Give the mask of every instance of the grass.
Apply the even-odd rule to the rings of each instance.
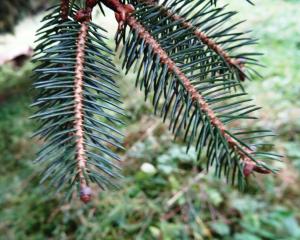
[[[277,150],[285,155],[282,172],[275,176],[257,176],[251,179],[252,184],[246,193],[240,193],[216,179],[212,174],[200,175],[193,168],[194,154],[192,150],[188,156],[184,152],[184,147],[181,143],[172,141],[172,137],[163,123],[157,118],[148,114],[152,111],[150,103],[144,103],[142,94],[129,85],[133,75],[120,78],[120,85],[123,90],[124,106],[129,112],[128,126],[124,130],[126,134],[125,144],[128,151],[125,155],[123,188],[115,192],[99,192],[94,202],[84,207],[76,200],[70,204],[60,203],[61,195],[54,195],[43,185],[38,184],[40,167],[32,164],[34,153],[38,148],[40,143],[30,137],[35,128],[34,123],[27,118],[33,113],[29,107],[33,93],[30,89],[30,73],[33,66],[29,63],[17,70],[9,66],[3,66],[0,70],[0,208],[0,239],[10,240],[21,239],[103,239],[107,240],[124,239],[159,239],[168,240],[178,239],[271,240],[275,239],[296,240],[300,238],[300,195],[299,190],[300,150],[299,62],[300,48],[299,44],[300,34],[298,19],[300,8],[300,1],[266,0],[254,7],[232,0],[232,8],[241,10],[243,18],[249,19],[245,26],[254,29],[253,34],[261,39],[257,48],[265,53],[261,61],[268,67],[262,70],[264,77],[248,83],[247,88],[258,104],[265,108],[261,112],[261,120],[256,124],[268,126],[280,134],[275,138]],[[133,90],[138,95],[132,95]]]

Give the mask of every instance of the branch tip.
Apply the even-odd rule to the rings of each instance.
[[[81,186],[80,193],[80,200],[84,203],[86,204],[91,201],[92,197],[92,189],[88,186]]]

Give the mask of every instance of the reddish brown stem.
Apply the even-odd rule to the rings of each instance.
[[[61,0],[61,16],[63,20],[66,20],[68,18],[69,6],[69,0]]]
[[[119,30],[123,27],[127,17],[129,15],[134,11],[134,7],[130,4],[123,4],[118,0],[101,0],[104,4],[115,12],[115,16],[117,21],[119,25]]]
[[[86,168],[86,160],[87,162],[85,151],[86,151],[84,143],[84,130],[83,95],[84,75],[85,55],[85,51],[87,38],[89,27],[89,22],[91,19],[91,13],[94,6],[96,5],[97,1],[91,0],[86,0],[86,9],[81,9],[76,13],[75,18],[77,21],[81,22],[81,27],[78,35],[77,42],[75,73],[74,84],[74,108],[75,114],[74,125],[76,141],[76,156],[78,172],[78,175],[80,183],[80,198],[85,204],[91,200],[92,192],[91,188],[89,187],[85,177],[84,172]]]
[[[74,102],[75,118],[74,123],[76,142],[76,157],[77,163],[78,173],[80,184],[80,197],[85,204],[91,200],[92,191],[88,185],[84,175],[84,171],[86,168],[86,159],[84,143],[84,130],[83,97],[84,71],[85,57],[85,53],[86,41],[89,27],[87,20],[81,24],[81,28],[78,37],[77,41],[76,62],[74,84]]]
[[[122,12],[122,11],[124,8],[124,4],[123,4],[118,0],[102,0],[100,1],[115,12],[119,12],[118,13]]]
[[[85,22],[89,22],[92,18],[92,11],[96,4],[97,4],[97,0],[86,0],[86,7],[85,9],[81,9],[76,12],[75,16],[75,20],[82,23]]]
[[[86,165],[85,151],[84,146],[84,139],[83,120],[84,122],[83,115],[83,85],[84,67],[85,57],[84,59],[86,41],[88,29],[88,25],[85,21],[84,23],[82,23],[77,42],[76,61],[75,75],[74,84],[75,84],[74,91],[75,105],[74,103],[75,112],[75,116],[74,127],[76,131],[75,133],[76,139],[77,161],[78,167],[78,172],[80,179],[81,184],[86,184],[83,175],[82,169],[85,169]]]

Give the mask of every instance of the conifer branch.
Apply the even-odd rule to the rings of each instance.
[[[188,77],[177,67],[175,63],[161,47],[160,45],[142,25],[133,17],[129,16],[126,23],[134,30],[136,31],[140,38],[144,40],[145,44],[149,45],[153,51],[153,53],[159,56],[160,63],[166,65],[169,71],[173,72],[178,78],[181,82],[192,101],[192,102],[197,104],[201,110],[208,118],[212,126],[218,129],[218,130],[223,136],[226,140],[229,147],[237,153],[240,157],[242,164],[246,165],[245,168],[247,168],[247,175],[249,175],[248,171],[251,165],[251,170],[250,172],[254,171],[262,173],[270,173],[271,171],[258,166],[254,163],[253,165],[251,160],[255,158],[251,156],[253,152],[250,147],[244,147],[239,144],[235,139],[228,134],[228,130],[220,119],[218,118],[216,113],[211,109],[209,105],[204,98],[191,83]]]
[[[195,140],[199,158],[204,147],[207,146],[207,170],[214,162],[216,167],[216,174],[221,177],[222,171],[228,180],[230,174],[233,183],[237,177],[240,188],[244,186],[243,179],[253,172],[263,173],[265,174],[274,171],[263,162],[256,158],[281,159],[277,154],[265,153],[253,150],[255,143],[246,143],[242,138],[247,139],[246,135],[256,133],[265,133],[269,131],[232,131],[226,125],[231,122],[240,119],[254,119],[247,114],[259,109],[253,105],[244,106],[240,105],[248,100],[241,99],[234,102],[229,102],[246,94],[238,93],[232,94],[229,89],[240,85],[228,72],[229,66],[223,66],[222,71],[218,75],[214,74],[218,65],[216,60],[210,56],[206,57],[207,50],[203,51],[198,40],[193,39],[193,44],[190,44],[190,38],[184,33],[189,30],[184,27],[176,19],[161,17],[161,11],[156,7],[147,8],[143,5],[133,12],[131,7],[125,7],[115,15],[117,20],[121,21],[124,26],[116,37],[117,47],[124,38],[124,47],[120,54],[124,56],[123,66],[127,71],[135,64],[138,69],[137,80],[145,90],[145,97],[149,96],[149,92],[153,89],[153,101],[155,112],[161,107],[161,114],[165,120],[168,114],[170,118],[170,126],[176,137],[185,129],[184,138],[189,147]],[[162,105],[160,107],[160,98],[164,98]],[[127,25],[130,29],[128,34],[126,30]],[[261,135],[252,138],[260,138],[265,136]],[[122,18],[122,11],[126,18]],[[225,111],[231,108],[230,112]],[[152,21],[157,18],[157,22]],[[238,137],[243,134],[243,138]]]
[[[122,123],[117,115],[124,115],[120,105],[119,95],[116,84],[112,78],[117,72],[109,57],[112,53],[103,40],[102,29],[90,22],[92,7],[87,4],[87,9],[79,9],[75,4],[69,18],[62,22],[60,7],[54,7],[51,13],[44,18],[45,24],[38,32],[38,44],[36,48],[35,61],[39,63],[35,71],[37,80],[34,84],[36,88],[40,90],[37,98],[33,106],[39,108],[33,118],[39,119],[40,128],[35,135],[39,135],[45,142],[44,146],[39,152],[36,162],[47,162],[48,164],[43,174],[41,182],[50,179],[50,185],[56,187],[58,191],[65,187],[69,187],[67,198],[71,198],[72,193],[78,188],[80,195],[80,199],[86,203],[90,201],[92,196],[91,182],[96,183],[103,189],[116,187],[114,179],[119,178],[117,162],[121,159],[111,150],[111,146],[122,149],[121,140],[118,136],[123,135],[113,126]]]

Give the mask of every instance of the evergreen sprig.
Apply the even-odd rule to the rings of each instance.
[[[114,179],[120,176],[115,162],[121,159],[112,151],[110,146],[121,148],[121,134],[115,127],[122,122],[118,119],[118,115],[123,114],[118,87],[112,78],[117,72],[111,60],[112,52],[104,42],[103,29],[90,22],[84,22],[80,23],[71,18],[61,18],[60,7],[56,6],[49,15],[44,18],[45,24],[36,34],[39,36],[35,60],[39,63],[35,70],[37,79],[33,86],[40,91],[34,105],[39,109],[33,117],[38,119],[41,126],[37,133],[46,143],[40,151],[36,162],[47,162],[46,170],[42,174],[42,182],[51,177],[50,183],[59,190],[66,185],[70,186],[70,195],[74,189],[79,188],[81,192],[81,198],[85,201],[89,200],[87,195],[91,194],[89,187],[90,182],[95,182],[103,189],[115,186]],[[73,16],[78,8],[74,5]]]
[[[239,187],[243,188],[245,177],[253,171],[267,173],[273,171],[263,160],[280,159],[279,155],[263,151],[261,139],[273,135],[267,130],[248,131],[234,127],[237,120],[250,119],[255,119],[252,113],[259,109],[245,98],[246,93],[237,90],[242,89],[239,76],[228,63],[222,54],[209,45],[209,41],[228,52],[248,44],[252,44],[252,40],[237,37],[240,33],[235,34],[230,31],[232,27],[223,29],[222,24],[232,13],[221,13],[221,9],[212,9],[206,1],[201,1],[202,5],[198,5],[200,1],[188,7],[190,1],[178,1],[165,1],[161,6],[156,4],[142,3],[135,5],[136,11],[127,18],[126,27],[117,36],[117,46],[123,39],[124,43],[121,53],[124,59],[123,64],[127,72],[134,67],[137,72],[136,85],[144,90],[146,98],[152,93],[152,102],[156,113],[160,114],[165,121],[168,116],[170,123],[170,128],[176,137],[183,136],[189,150],[191,144],[195,144],[198,151],[198,160],[206,145],[206,169],[215,166],[216,176],[224,176],[233,183],[237,180]],[[208,41],[204,43],[195,33],[195,29],[199,26],[211,35],[206,34]],[[193,27],[185,27],[183,18],[187,18],[196,5],[202,9],[189,18],[189,22],[193,22]],[[183,5],[186,12],[180,16],[172,14],[172,12],[180,13]],[[247,53],[235,54],[235,58],[241,56],[247,57]],[[211,36],[218,39],[225,37],[222,41],[210,40]],[[249,58],[247,64],[254,63],[255,60]],[[259,144],[254,143],[255,138],[259,140]],[[183,4],[178,6],[178,2]]]
[[[50,13],[44,19],[45,24],[37,33],[39,38],[35,58],[37,62],[35,87],[40,91],[34,105],[38,109],[33,118],[37,118],[41,128],[36,132],[45,142],[36,161],[48,163],[42,175],[42,182],[46,179],[59,190],[68,185],[68,197],[78,188],[82,202],[87,202],[91,199],[92,191],[89,183],[94,182],[104,189],[116,186],[116,180],[120,175],[117,163],[120,159],[112,149],[122,149],[122,135],[116,127],[123,122],[117,117],[124,114],[121,105],[119,90],[113,78],[117,72],[111,58],[113,54],[104,41],[103,29],[91,22],[91,13],[94,6],[99,5],[103,11],[102,4],[112,9],[119,24],[116,40],[117,47],[122,46],[120,55],[123,59],[122,67],[126,69],[126,74],[133,68],[137,73],[136,86],[144,90],[146,100],[151,97],[155,113],[161,115],[164,121],[168,119],[170,128],[176,138],[181,138],[187,143],[187,152],[193,144],[198,152],[199,165],[205,163],[207,171],[214,166],[216,175],[243,188],[247,177],[253,172],[264,173],[274,172],[269,163],[273,160],[279,160],[281,156],[263,150],[271,145],[262,139],[273,135],[270,131],[261,129],[257,130],[246,130],[238,126],[239,121],[256,119],[253,114],[258,108],[247,97],[242,85],[245,78],[249,78],[257,72],[251,67],[259,64],[255,57],[260,54],[244,51],[244,47],[256,42],[243,33],[233,30],[240,23],[228,24],[235,13],[214,5],[218,1],[204,0],[166,0],[160,3],[152,0],[129,0],[123,3],[118,0],[85,0],[80,10],[75,1],[61,0],[61,4],[52,8]]]

